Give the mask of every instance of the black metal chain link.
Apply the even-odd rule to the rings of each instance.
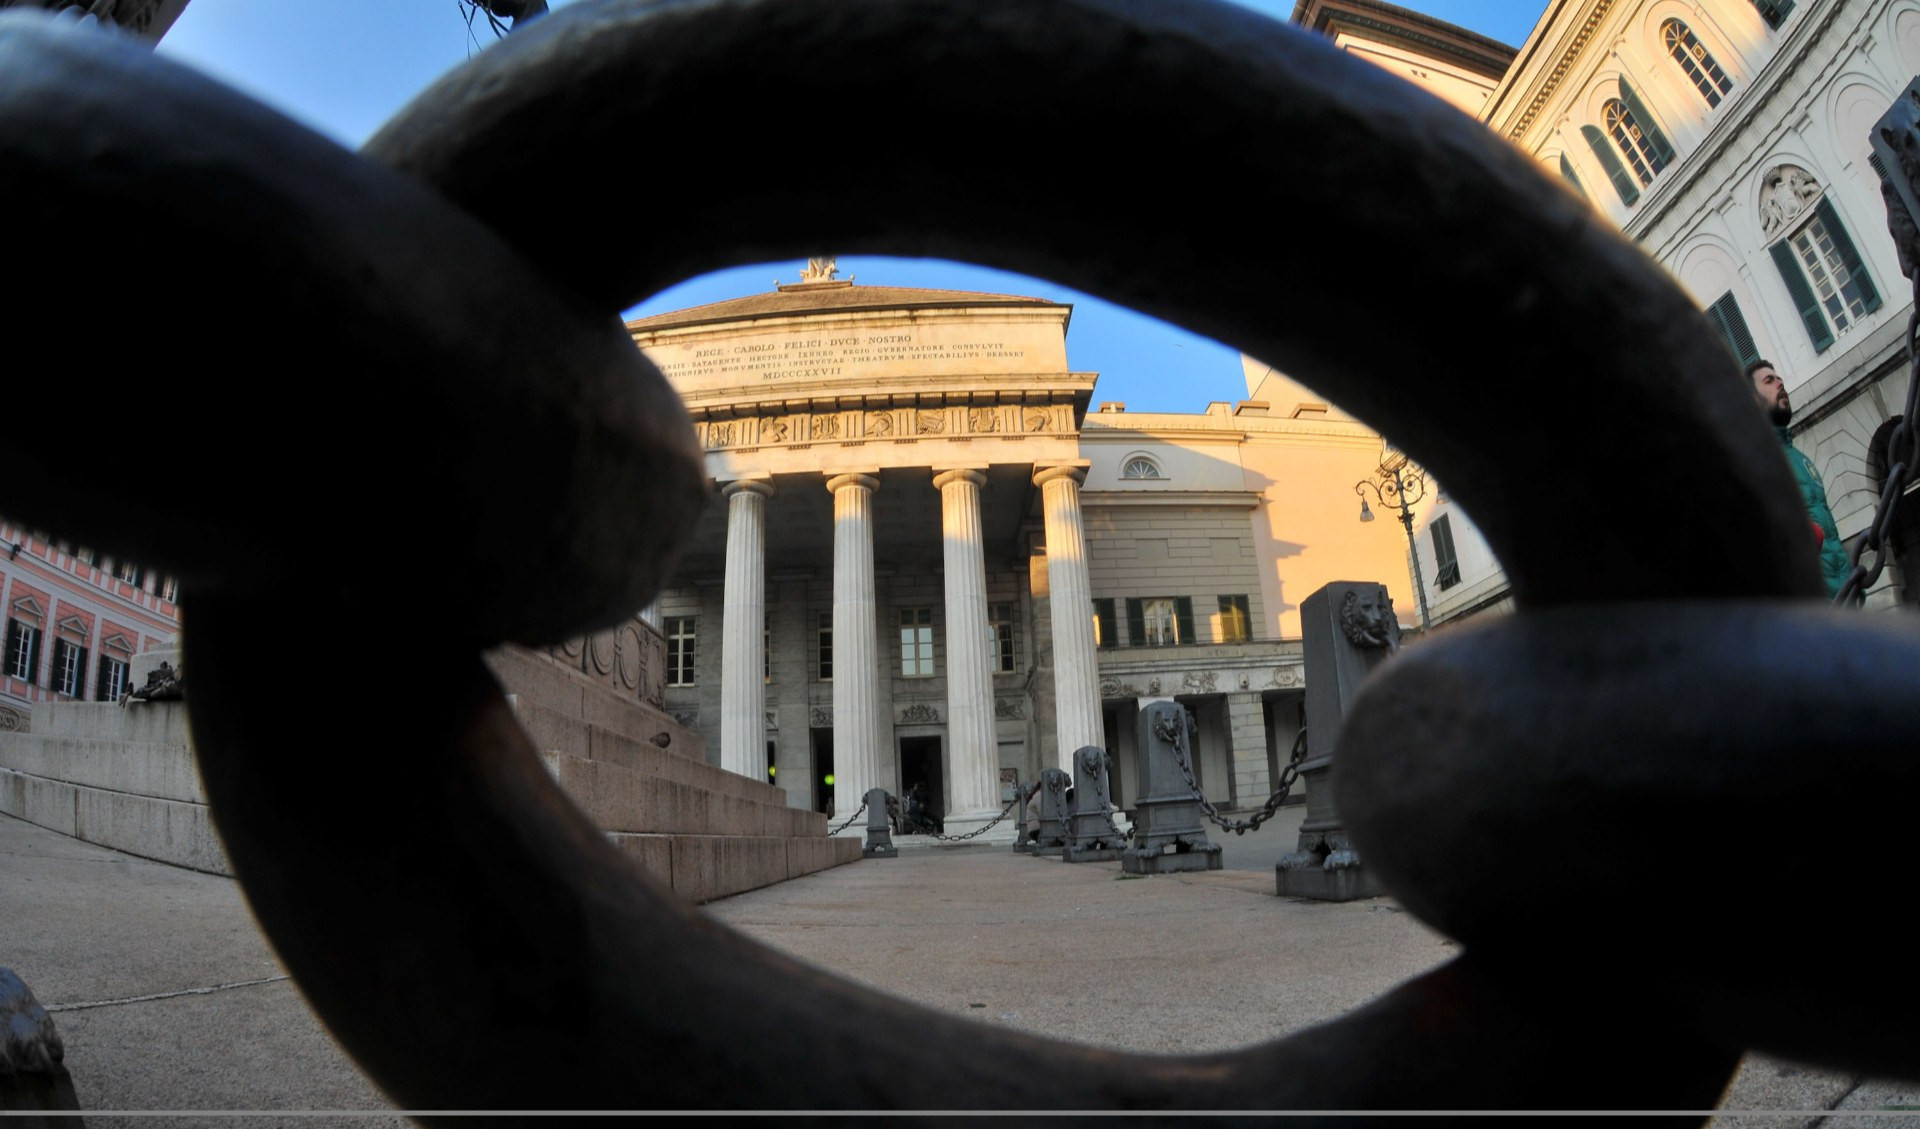
[[[854,822],[858,820],[860,816],[867,809],[867,804],[863,801],[857,810],[849,818],[846,823],[842,824],[840,827],[831,829],[828,833],[830,835],[836,835],[852,826]]]
[[[1915,426],[1920,406],[1920,272],[1916,272],[1913,288],[1915,308],[1909,317],[1906,338],[1909,355],[1909,385],[1903,414],[1890,435],[1887,451],[1888,466],[1872,524],[1851,552],[1851,572],[1832,600],[1833,606],[1862,606],[1867,590],[1879,579],[1886,562],[1889,537],[1900,500],[1916,470],[1920,468],[1920,427]],[[1870,564],[1863,559],[1872,552]]]
[[[1273,817],[1290,792],[1299,775],[1299,767],[1305,758],[1307,746],[1307,730],[1303,727],[1297,737],[1288,763],[1283,770],[1277,788],[1269,797],[1261,809],[1245,820],[1230,820],[1223,817],[1199,787],[1191,767],[1191,757],[1186,725],[1178,725],[1172,742],[1175,763],[1195,798],[1208,818],[1223,829],[1240,836],[1251,830],[1257,830],[1264,822]]]
[[[908,815],[902,810],[900,814],[901,822],[913,825],[920,833],[941,841],[954,842],[969,840],[989,830],[1007,817],[1021,801],[1016,800],[1008,804],[993,820],[972,831],[964,834],[950,836],[937,831],[932,824]]]

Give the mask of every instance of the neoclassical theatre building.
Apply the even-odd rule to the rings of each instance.
[[[1113,752],[1118,804],[1129,806],[1135,786],[1134,722],[1142,702],[1173,698],[1195,712],[1201,787],[1221,806],[1263,803],[1303,721],[1299,603],[1329,580],[1386,581],[1403,616],[1412,605],[1401,532],[1392,522],[1359,523],[1355,484],[1381,463],[1381,437],[1266,367],[1247,361],[1249,399],[1191,414],[1127,413],[1124,404],[1095,404],[1096,376],[1068,365],[1069,305],[1034,297],[853,285],[824,260],[776,290],[629,322],[631,335],[681,392],[705,447],[716,497],[650,616],[667,641],[666,709],[705,738],[711,760],[746,775],[772,774],[793,805],[850,815],[873,785],[901,795],[919,786],[949,835],[977,828],[1001,812],[1013,786],[1091,744]]]

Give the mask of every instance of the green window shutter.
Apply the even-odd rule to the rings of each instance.
[[[1866,311],[1870,313],[1880,307],[1881,299],[1845,227],[1839,219],[1829,200],[1822,198],[1816,206],[1816,213],[1825,226],[1833,243],[1859,290]]]
[[[1725,341],[1730,352],[1743,367],[1761,358],[1733,294],[1729,291],[1705,311],[1709,320]]]
[[[1754,5],[1772,29],[1778,30],[1782,25],[1795,6],[1794,0],[1752,0]]]
[[[1127,598],[1125,601],[1128,633],[1127,643],[1132,646],[1141,646],[1145,644],[1146,634],[1142,604],[1140,598]]]
[[[1817,353],[1822,352],[1832,344],[1834,339],[1812,290],[1799,265],[1789,241],[1784,238],[1770,247],[1770,253],[1808,332]]]
[[[1579,178],[1567,157],[1563,154],[1559,159],[1559,170],[1564,180],[1572,186],[1582,199],[1590,201]]]
[[[1115,632],[1115,601],[1111,598],[1097,598],[1092,601],[1097,626],[1098,646],[1106,648],[1115,646],[1118,642]]]
[[[1581,132],[1613,184],[1623,203],[1628,206],[1635,205],[1639,196],[1638,187],[1611,147],[1611,143],[1596,126],[1582,126]]]
[[[1675,160],[1674,151],[1657,125],[1653,117],[1624,78],[1618,82],[1623,101],[1639,125],[1653,152],[1656,173]]]
[[[1178,642],[1183,644],[1199,642],[1194,627],[1193,600],[1189,597],[1182,596],[1175,599]]]

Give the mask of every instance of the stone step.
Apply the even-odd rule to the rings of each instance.
[[[608,834],[615,846],[689,902],[701,903],[859,860],[862,847],[861,839],[816,837],[805,838],[615,833]]]
[[[649,775],[705,788],[751,801],[785,805],[785,793],[775,785],[758,781],[709,765],[703,760],[692,760],[652,744],[600,726],[591,726],[536,704],[521,702],[516,708],[517,716],[538,749],[608,763]]]
[[[650,742],[663,731],[678,738],[665,747],[679,758],[704,764],[704,750],[686,739],[691,734],[665,714],[640,702],[622,697],[542,655],[507,646],[487,653],[484,658],[514,703],[515,710],[532,731],[530,720],[540,709],[569,724],[634,735],[636,740]],[[571,752],[581,751],[561,745],[544,746]]]
[[[32,708],[31,731],[36,734],[171,744],[189,744],[190,740],[185,704],[178,702],[131,702],[124,706],[114,703],[58,701],[36,702]]]
[[[0,811],[69,836],[137,856],[213,874],[231,876],[231,871],[204,804],[183,802],[90,787],[0,768]]]
[[[625,765],[554,752],[542,752],[542,759],[561,786],[600,828],[611,832],[794,837],[825,837],[826,818],[820,813],[786,807],[783,796],[776,802],[753,799],[642,771]]]
[[[0,767],[38,777],[59,780],[85,787],[175,801],[205,804],[205,797],[191,748],[185,742],[123,741],[108,738],[36,733],[13,734],[0,745]]]

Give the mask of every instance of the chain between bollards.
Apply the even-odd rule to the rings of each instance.
[[[1208,818],[1223,829],[1241,835],[1251,830],[1256,830],[1266,821],[1274,816],[1298,778],[1300,765],[1305,760],[1307,745],[1307,731],[1303,727],[1297,737],[1288,763],[1283,770],[1277,787],[1260,810],[1246,820],[1229,820],[1221,816],[1213,803],[1207,798],[1198,785],[1191,767],[1187,730],[1183,725],[1172,743],[1175,763],[1195,798]]]
[[[859,807],[849,818],[846,823],[842,824],[840,827],[831,829],[828,834],[830,835],[836,835],[852,826],[857,819],[863,814],[867,806],[864,801]]]
[[[901,822],[913,825],[920,833],[941,841],[954,842],[969,840],[987,831],[1006,818],[1021,801],[1017,799],[1010,803],[992,820],[971,832],[955,836],[946,835],[933,829],[933,825],[906,814],[903,810],[900,814]]]

